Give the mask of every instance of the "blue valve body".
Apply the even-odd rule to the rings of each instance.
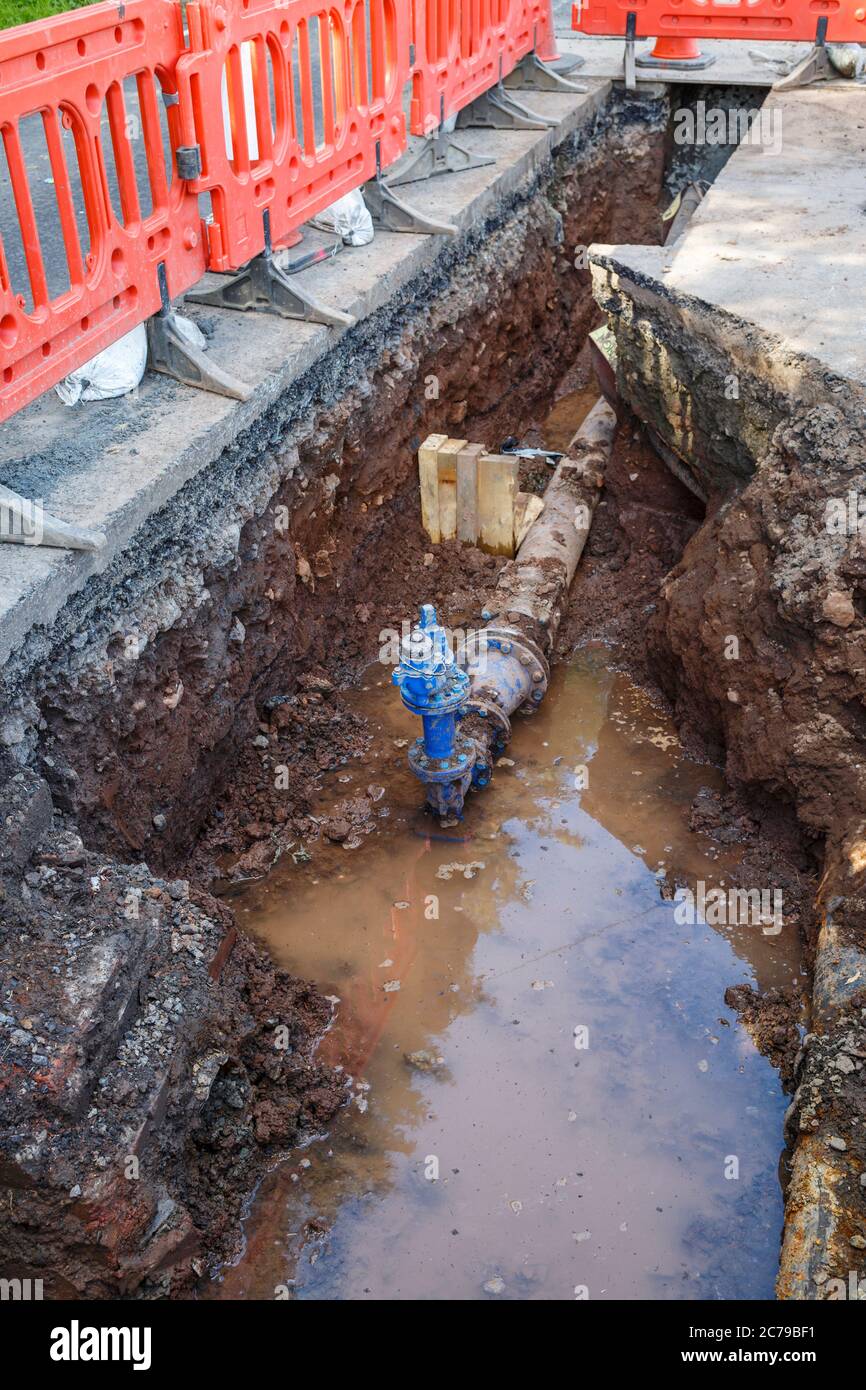
[[[509,717],[517,708],[534,709],[543,698],[549,676],[547,661],[536,645],[517,628],[488,625],[483,630],[484,641],[480,650],[462,649],[466,670],[457,665],[432,605],[423,605],[419,623],[401,645],[401,660],[391,679],[400,689],[405,707],[423,720],[423,736],[410,745],[409,765],[426,789],[426,801],[438,815],[462,817],[464,798],[471,784],[482,788],[490,782],[493,755],[501,752],[511,733]],[[470,710],[486,723],[487,733],[470,738],[459,730],[459,721]]]
[[[415,775],[425,784],[428,804],[440,815],[462,815],[463,799],[471,781],[475,760],[475,744],[459,733],[457,726],[460,711],[468,698],[469,678],[455,663],[445,630],[438,623],[433,605],[422,605],[419,623],[402,645],[401,662],[392,675],[392,681],[399,688],[406,709],[422,718],[423,734],[410,748],[409,761]]]

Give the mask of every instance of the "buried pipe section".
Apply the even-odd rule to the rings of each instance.
[[[511,716],[520,708],[530,712],[542,702],[550,680],[549,660],[575,571],[586,542],[616,430],[616,414],[606,402],[600,399],[585,419],[553,475],[544,495],[544,510],[534,522],[515,557],[501,572],[491,611],[484,610],[485,626],[455,654],[431,604],[422,606],[419,623],[403,642],[400,662],[392,677],[408,710],[422,719],[424,734],[409,747],[409,766],[425,787],[427,806],[442,818],[461,818],[468,789],[488,785],[494,758],[501,754],[511,737]]]

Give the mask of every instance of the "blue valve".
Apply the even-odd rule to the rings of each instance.
[[[435,608],[429,604],[421,606],[419,623],[401,643],[401,661],[393,673],[392,681],[399,688],[406,709],[422,718],[423,735],[409,747],[410,768],[425,786],[428,804],[440,816],[462,816],[464,798],[472,779],[477,751],[475,742],[458,732],[457,723],[469,693],[469,676],[456,665],[445,629],[438,624]]]

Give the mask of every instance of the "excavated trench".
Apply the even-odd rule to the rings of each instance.
[[[667,98],[613,99],[482,230],[441,251],[435,273],[354,333],[145,530],[137,550],[71,601],[52,633],[37,633],[4,675],[2,763],[10,815],[2,844],[4,1087],[9,1104],[0,1147],[2,1274],[43,1277],[49,1296],[155,1296],[484,1297],[770,1297],[779,1256],[783,1096],[800,1042],[814,860],[786,807],[730,792],[692,725],[683,744],[660,688],[668,655],[653,623],[663,582],[704,520],[702,504],[667,471],[632,416],[621,419],[600,504],[557,642],[555,681],[539,714],[517,724],[512,747],[458,830],[432,831],[404,762],[409,726],[381,655],[423,602],[435,602],[450,628],[476,627],[504,562],[453,542],[431,548],[421,528],[414,451],[437,430],[496,445],[508,434],[563,448],[596,397],[585,339],[600,320],[578,250],[593,242],[659,240],[669,114]],[[698,885],[730,891],[762,885],[784,892],[784,919],[741,923],[682,908]],[[547,465],[525,465],[522,487],[543,491]]]
[[[319,981],[336,1010],[321,1052],[345,1077],[349,1101],[325,1132],[268,1177],[252,1207],[240,1256],[207,1292],[208,1297],[364,1299],[509,1298],[771,1298],[783,1215],[779,1167],[785,1098],[781,1078],[737,1018],[744,1009],[758,1041],[785,1072],[800,1040],[794,1001],[805,981],[796,926],[692,919],[678,910],[677,892],[697,883],[724,892],[759,881],[802,883],[805,867],[791,838],[765,829],[729,796],[717,768],[686,753],[663,703],[647,682],[642,624],[661,576],[699,521],[700,506],[664,469],[631,422],[620,431],[601,508],[575,585],[552,688],[534,717],[522,719],[489,787],[471,797],[462,824],[440,828],[420,811],[421,792],[406,765],[405,743],[417,732],[390,685],[388,665],[373,658],[352,688],[336,692],[322,670],[306,688],[314,709],[362,728],[362,739],[343,745],[339,764],[315,776],[310,812],[272,874],[228,889],[239,922],[283,965]],[[477,588],[453,565],[432,564],[416,582],[457,628],[477,626],[482,605]],[[552,448],[559,429],[571,434],[587,405],[578,389],[560,399],[540,433]],[[261,837],[269,818],[260,803],[248,834]],[[377,641],[404,609],[380,611]],[[753,1011],[759,994],[776,1006],[761,1016]],[[247,873],[255,848],[236,862]]]

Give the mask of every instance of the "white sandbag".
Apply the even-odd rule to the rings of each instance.
[[[356,189],[339,199],[312,219],[313,225],[325,230],[336,232],[347,245],[361,246],[373,242],[374,230],[372,219],[360,189]]]
[[[205,336],[192,320],[175,312],[174,322],[181,336],[191,346],[202,350],[206,349],[207,341]]]
[[[842,76],[851,79],[856,79],[866,69],[866,60],[863,47],[855,44],[837,44],[827,44],[827,51],[831,64]]]
[[[73,406],[81,400],[94,401],[122,396],[137,388],[145,372],[147,357],[147,337],[145,325],[141,324],[55,385],[56,393],[66,405]]]

